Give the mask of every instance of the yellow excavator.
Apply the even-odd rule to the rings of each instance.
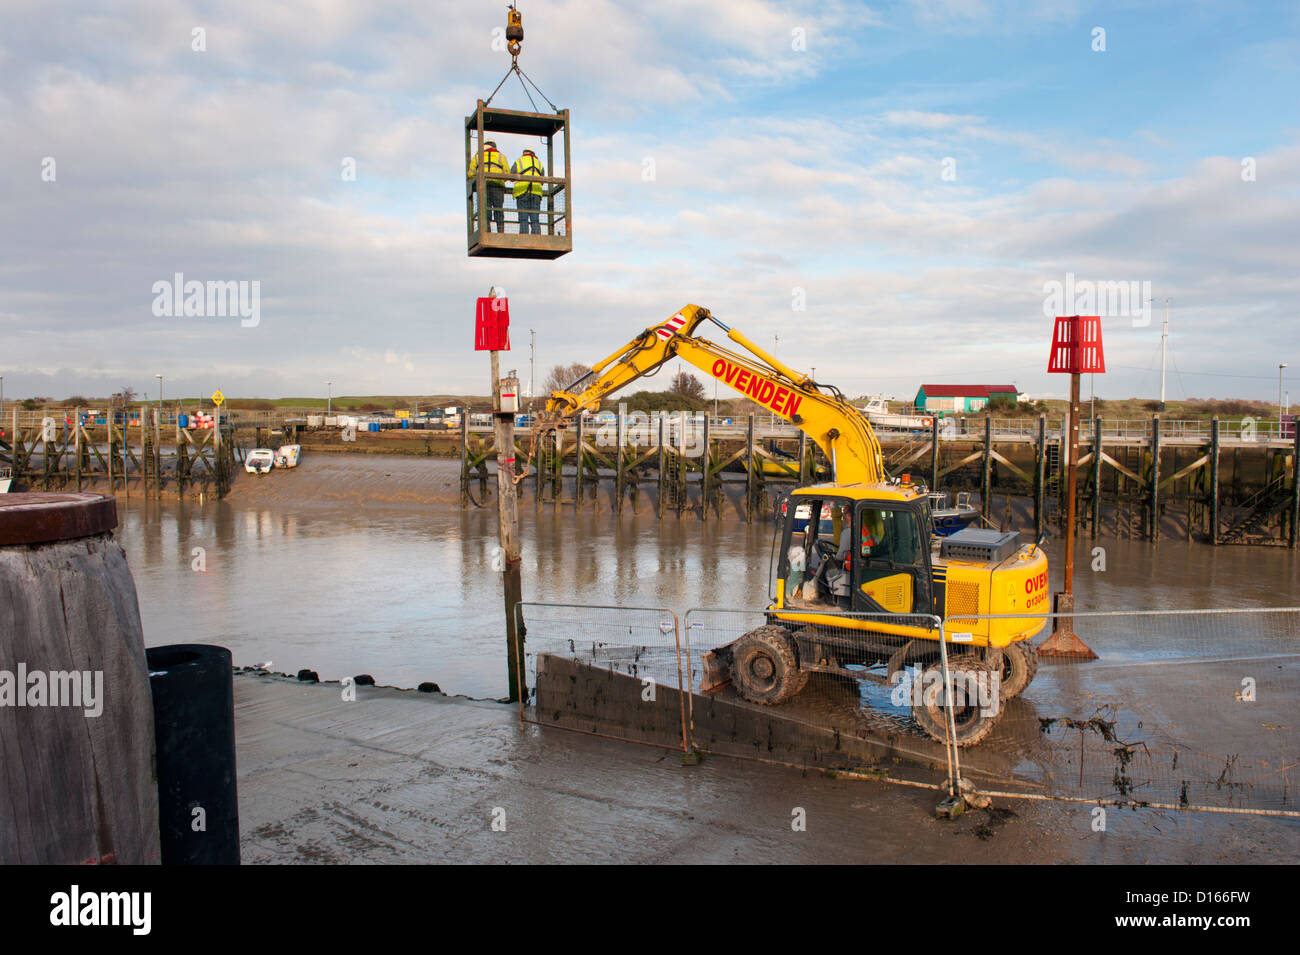
[[[551,392],[540,427],[554,427],[599,408],[601,401],[677,356],[797,426],[819,446],[830,462],[832,481],[796,488],[784,502],[775,584],[766,624],[705,655],[705,690],[731,683],[741,697],[762,704],[782,704],[797,696],[815,672],[900,684],[908,676],[909,693],[897,694],[922,729],[937,740],[948,738],[949,719],[939,662],[939,640],[948,641],[952,725],[957,745],[970,746],[986,737],[1002,713],[1001,703],[1022,692],[1037,672],[1037,657],[1030,639],[1045,627],[1044,613],[1049,609],[1047,560],[1038,545],[1020,545],[1016,534],[970,527],[943,539],[938,553],[932,552],[932,524],[926,487],[885,473],[879,443],[866,417],[837,390],[791,368],[700,306],[687,305],[667,320],[644,331],[565,390]],[[719,329],[734,348],[708,340],[699,334],[706,323]]]

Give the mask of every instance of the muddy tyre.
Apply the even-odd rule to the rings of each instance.
[[[1001,695],[1002,700],[1010,700],[1023,692],[1035,677],[1038,667],[1038,659],[1036,649],[1030,641],[1022,640],[1002,648]]]
[[[958,747],[967,747],[979,743],[992,731],[1001,714],[1000,699],[993,701],[994,715],[986,714],[977,696],[971,694],[987,686],[990,693],[995,670],[991,665],[970,656],[963,656],[950,659],[950,674],[953,684],[955,737]],[[922,730],[933,739],[942,742],[948,738],[947,714],[941,666],[936,661],[923,671],[919,699],[914,699],[912,706],[913,717]]]
[[[793,640],[787,630],[779,626],[764,626],[749,632],[737,640],[732,652],[731,673],[733,685],[742,698],[759,704],[773,705],[783,703],[798,694],[806,686],[809,674],[800,670]]]

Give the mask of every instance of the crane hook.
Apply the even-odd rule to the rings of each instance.
[[[513,3],[508,7],[508,22],[506,30],[507,48],[512,57],[517,57],[521,50],[521,44],[524,37],[524,31],[522,25],[522,16]]]

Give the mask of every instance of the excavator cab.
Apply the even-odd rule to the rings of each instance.
[[[792,494],[788,503],[778,566],[778,606],[802,609],[907,614],[934,613],[928,506],[926,496],[919,490],[890,488],[887,498],[874,497],[866,486],[826,486],[800,489]]]

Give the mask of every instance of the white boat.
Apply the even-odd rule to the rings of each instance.
[[[259,448],[250,451],[245,459],[245,470],[249,473],[265,474],[270,472],[274,464],[274,454],[271,449]]]
[[[12,470],[6,466],[0,469],[0,493],[8,493],[12,480]]]
[[[866,406],[858,409],[866,416],[873,427],[897,430],[928,430],[932,428],[933,416],[922,414],[895,414],[889,412],[887,400],[879,396],[872,396]]]
[[[274,454],[273,467],[286,469],[297,468],[301,452],[301,444],[287,444],[281,446]]]

